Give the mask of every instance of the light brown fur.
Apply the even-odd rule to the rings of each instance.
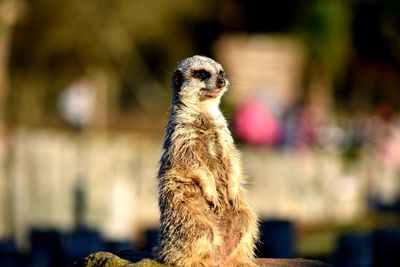
[[[173,78],[173,99],[164,142],[164,148],[158,176],[159,188],[160,226],[160,241],[157,251],[158,259],[172,265],[182,267],[236,267],[254,266],[254,248],[258,233],[256,216],[246,201],[244,188],[242,186],[243,178],[240,155],[235,146],[226,121],[219,109],[220,98],[227,89],[228,82],[220,64],[206,57],[195,56],[179,62]]]

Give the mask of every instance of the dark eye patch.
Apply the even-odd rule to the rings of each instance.
[[[207,71],[203,69],[199,69],[201,70],[197,70],[193,71],[192,75],[193,77],[202,81],[206,81],[205,80],[210,78],[211,76],[210,72]]]

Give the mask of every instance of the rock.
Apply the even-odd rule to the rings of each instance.
[[[261,267],[334,267],[334,266],[318,261],[313,260],[301,259],[279,259],[259,258],[261,259],[256,259],[256,263]]]
[[[84,259],[74,264],[75,267],[168,267],[168,265],[160,263],[154,260],[150,259],[144,259],[136,263],[129,262],[128,260],[122,259],[115,255],[111,253],[107,252],[97,252],[88,256]],[[302,259],[263,259],[257,259],[256,262],[260,267],[332,267],[334,266],[317,261]]]
[[[132,267],[167,267],[167,265],[158,262],[150,259],[144,259],[136,263],[132,263],[127,260],[119,258],[119,257],[111,253],[107,252],[98,252],[91,254],[84,259],[74,264],[75,267]]]

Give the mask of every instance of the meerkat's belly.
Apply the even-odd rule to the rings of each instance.
[[[235,226],[234,220],[235,219],[231,212],[227,212],[219,214],[215,214],[212,217],[212,221],[214,228],[214,240],[213,240],[219,258],[223,259],[232,252],[232,250],[236,247],[240,240],[240,237]]]

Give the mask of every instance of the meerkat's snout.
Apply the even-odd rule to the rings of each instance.
[[[205,80],[205,82],[206,86],[201,90],[205,91],[204,96],[207,98],[215,98],[222,95],[227,89],[228,82],[226,78],[225,79],[225,74],[223,70],[221,70],[216,74],[212,75],[211,73],[208,79],[210,80]]]

